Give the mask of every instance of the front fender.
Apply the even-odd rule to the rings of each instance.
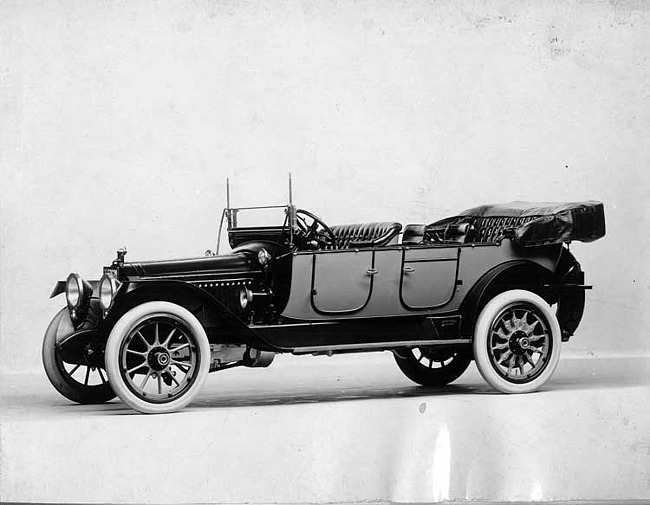
[[[92,325],[84,323],[80,328],[75,329],[67,308],[62,308],[52,319],[47,328],[44,337],[44,352],[56,352],[66,363],[77,364],[84,364],[88,362],[84,357],[84,350],[89,343],[102,337],[97,334]],[[99,354],[93,358],[97,365],[103,366],[103,356]]]
[[[45,338],[46,339],[53,334],[53,338],[55,345],[59,345],[73,334],[76,332],[70,316],[68,309],[64,306],[53,318],[46,329]]]
[[[147,280],[126,283],[121,287],[118,297],[99,329],[103,333],[108,334],[119,318],[129,310],[142,303],[150,301],[168,301],[184,307],[194,314],[205,328],[209,338],[217,343],[218,336],[212,338],[212,333],[208,329],[218,326],[222,337],[233,337],[238,342],[245,343],[261,350],[277,350],[255,332],[239,317],[225,306],[221,301],[197,286],[181,281],[174,280],[156,281]]]

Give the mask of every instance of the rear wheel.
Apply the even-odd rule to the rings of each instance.
[[[425,346],[416,348],[410,348],[394,352],[396,362],[401,371],[410,379],[419,384],[427,386],[442,386],[450,383],[459,378],[468,367],[472,359],[472,352],[471,347],[467,346],[460,347],[456,346]]]
[[[509,290],[494,297],[484,308],[478,318],[474,338],[474,354],[478,369],[486,381],[495,388],[504,393],[524,393],[531,392],[541,387],[550,379],[558,364],[561,346],[561,330],[556,317],[550,306],[539,296],[526,290]]]
[[[137,411],[144,413],[166,413],[178,410],[189,404],[198,393],[206,378],[210,365],[210,346],[202,325],[187,309],[172,303],[159,301],[145,303],[130,310],[116,324],[110,334],[106,348],[106,364],[109,377],[115,391],[122,401]]]

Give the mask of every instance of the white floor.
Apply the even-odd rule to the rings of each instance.
[[[553,380],[539,393],[515,396],[496,394],[485,385],[473,365],[455,385],[435,390],[415,386],[402,376],[388,353],[350,357],[279,357],[269,369],[236,369],[211,375],[197,402],[177,414],[150,416],[135,414],[116,400],[103,406],[80,406],[68,402],[51,387],[43,374],[0,376],[2,399],[0,418],[0,502],[110,503],[296,503],[427,502],[460,500],[489,501],[650,500],[650,361],[649,357],[563,358]]]

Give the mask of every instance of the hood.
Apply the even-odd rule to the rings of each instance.
[[[258,270],[257,264],[244,252],[223,255],[156,261],[130,262],[124,263],[121,269],[123,274],[127,277],[166,278],[184,278],[226,277],[246,275]]]

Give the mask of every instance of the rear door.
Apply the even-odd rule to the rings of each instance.
[[[450,302],[454,295],[457,282],[460,247],[447,247],[411,248],[404,249],[402,259],[402,268],[400,284],[400,297],[402,305],[408,309],[417,310],[439,308]]]

